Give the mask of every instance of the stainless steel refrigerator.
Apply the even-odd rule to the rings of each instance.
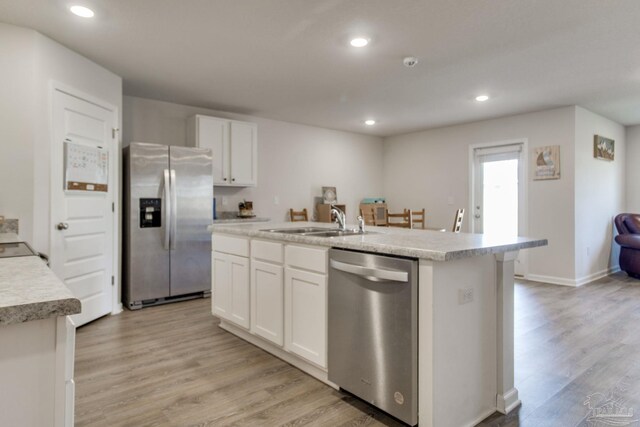
[[[211,235],[207,228],[212,222],[213,177],[211,151],[207,149],[173,146],[134,142],[124,149],[123,284],[123,302],[129,309],[138,309],[145,306],[210,295],[211,283]]]

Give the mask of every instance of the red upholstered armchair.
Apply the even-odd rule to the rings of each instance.
[[[640,279],[640,214],[623,213],[616,216],[614,221],[619,234],[615,237],[615,241],[621,246],[619,261],[621,270],[625,271],[629,276]]]

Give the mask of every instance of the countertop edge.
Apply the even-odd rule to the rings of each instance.
[[[221,225],[209,227],[212,233],[220,233],[276,241],[326,247],[331,247],[402,256],[435,261],[450,261],[473,257],[509,252],[549,245],[547,239],[533,239],[529,241],[460,250],[442,251],[364,242],[354,240],[360,236],[342,237],[338,239],[321,237],[304,236],[281,233],[274,233],[266,231],[234,228],[232,224],[228,226]]]
[[[81,303],[79,299],[75,298],[65,298],[59,299],[4,307],[0,307],[0,325],[9,325],[22,323],[37,320],[42,320],[54,317],[77,314],[81,312]]]

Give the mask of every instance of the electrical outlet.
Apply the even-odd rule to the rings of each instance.
[[[279,205],[279,196],[274,196],[274,197],[273,201],[274,205]]]
[[[228,198],[226,197],[222,197],[222,205],[226,206],[228,203]]]
[[[454,200],[453,196],[449,196],[447,201],[448,205],[452,205],[454,204]]]
[[[474,292],[473,288],[468,288],[464,289],[459,289],[458,295],[459,299],[459,304],[464,304],[472,302],[474,299]]]

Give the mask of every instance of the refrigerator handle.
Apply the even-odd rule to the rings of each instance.
[[[170,243],[171,216],[170,185],[170,181],[169,170],[165,168],[164,173],[164,203],[165,205],[163,209],[165,213],[165,222],[164,226],[165,230],[164,243],[164,249],[168,251]]]
[[[170,248],[175,249],[176,242],[177,238],[176,236],[177,226],[177,206],[176,173],[174,169],[171,169],[170,173],[171,191],[171,202],[170,207],[171,213],[171,217],[170,221],[171,225]]]

